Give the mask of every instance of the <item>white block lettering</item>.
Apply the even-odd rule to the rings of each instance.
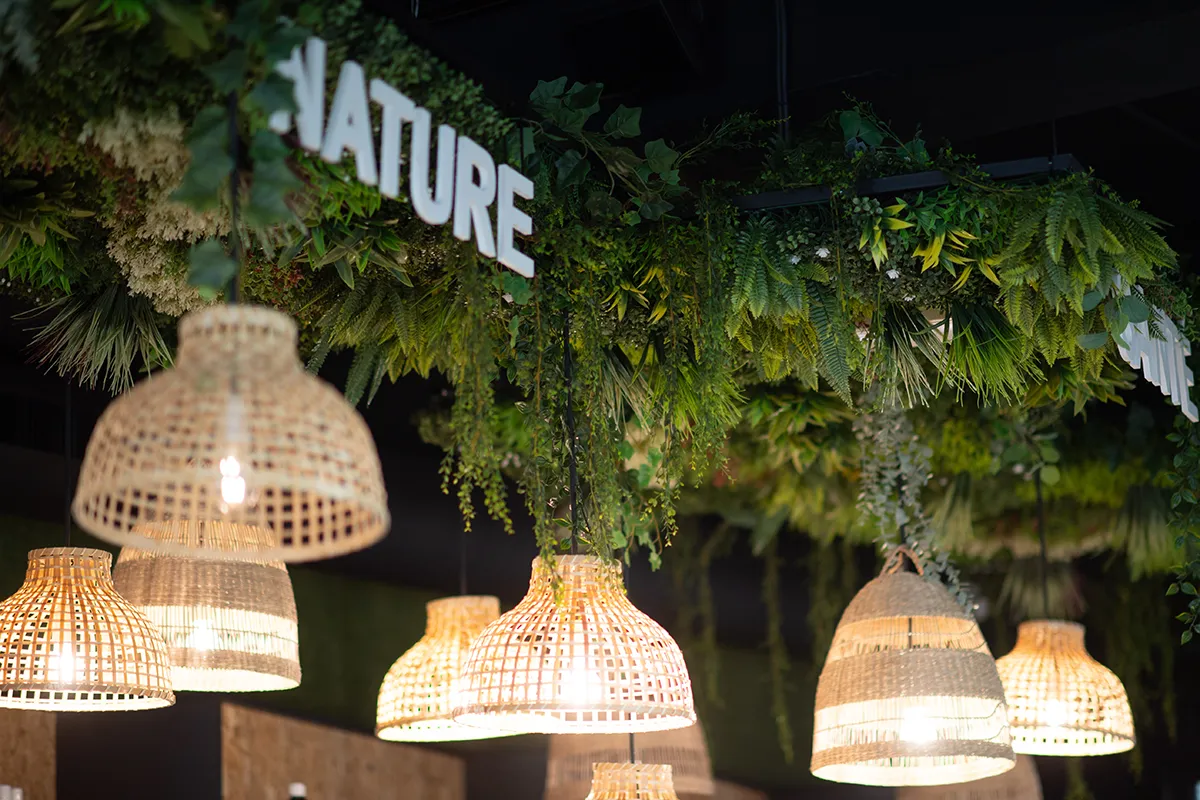
[[[518,250],[514,244],[514,231],[531,236],[533,228],[531,216],[514,206],[514,195],[529,200],[535,195],[533,182],[506,164],[498,166],[497,211],[497,252],[499,261],[519,274],[532,279],[534,272],[534,264],[531,258]]]
[[[290,60],[277,64],[277,70],[280,74],[293,80],[295,101],[298,109],[295,118],[299,141],[304,149],[314,152],[321,150],[324,115],[326,46],[323,40],[312,36],[306,41],[304,57],[299,46],[293,49]],[[292,115],[284,110],[271,115],[269,122],[270,129],[280,134],[287,134],[292,128]]]
[[[320,156],[329,163],[338,163],[346,149],[355,155],[357,177],[360,182],[372,186],[378,184],[378,179],[370,114],[368,105],[364,72],[358,63],[346,60],[342,67]]]
[[[413,116],[410,164],[410,193],[414,211],[425,222],[432,225],[443,225],[449,220],[453,209],[454,180],[457,134],[451,126],[443,125],[439,127],[438,140],[436,194],[430,193],[430,145],[432,118],[429,110],[417,108]]]
[[[403,120],[413,120],[416,106],[409,98],[386,83],[378,79],[373,79],[370,85],[370,98],[383,108],[379,153],[379,186],[381,194],[395,199],[399,193],[400,166],[402,162],[401,139]]]

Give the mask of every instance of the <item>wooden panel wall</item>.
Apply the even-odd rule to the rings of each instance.
[[[23,788],[25,800],[56,800],[56,718],[54,713],[49,712],[0,709],[0,784]]]
[[[223,800],[287,800],[287,787],[292,782],[305,782],[311,800],[465,800],[465,767],[462,759],[417,747],[384,742],[371,737],[230,704],[221,706]]]

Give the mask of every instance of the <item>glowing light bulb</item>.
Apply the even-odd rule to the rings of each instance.
[[[1061,728],[1066,726],[1068,721],[1068,710],[1066,704],[1060,701],[1046,701],[1044,715],[1045,724],[1052,728]]]
[[[213,650],[218,648],[219,644],[218,634],[212,622],[206,618],[194,622],[190,633],[186,639],[185,646],[190,649],[203,650]]]
[[[929,743],[937,740],[938,728],[935,720],[923,708],[911,708],[904,711],[900,727],[899,735],[901,740],[912,743]]]
[[[81,678],[73,653],[71,649],[61,649],[59,653],[50,655],[47,660],[47,669],[50,680],[62,683],[77,683]]]
[[[240,505],[246,500],[246,481],[241,475],[241,465],[232,454],[220,460],[219,465],[221,476],[221,493],[223,504],[229,507]]]
[[[557,682],[559,695],[562,701],[568,704],[581,707],[598,703],[604,699],[599,673],[594,670],[588,670],[585,658],[580,657],[572,660],[571,666],[560,674]]]

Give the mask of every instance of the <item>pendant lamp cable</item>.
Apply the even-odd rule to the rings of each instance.
[[[71,385],[68,379],[64,394],[64,465],[63,469],[65,502],[64,509],[64,530],[65,546],[70,547],[71,541],[72,515],[71,511],[72,499],[72,434],[72,392]]]
[[[228,103],[230,151],[231,165],[229,177],[230,187],[231,220],[230,243],[230,256],[235,265],[235,271],[228,288],[227,298],[230,305],[239,303],[241,272],[241,257],[239,195],[240,183],[239,160],[239,137],[238,96],[236,92],[229,92]]]
[[[628,736],[629,759],[630,765],[637,764],[635,734],[632,730]],[[631,581],[632,567],[632,562],[630,561],[625,566],[624,572],[625,574],[625,584],[626,594],[628,595]]]
[[[1049,619],[1048,565],[1045,512],[1041,476],[1041,470],[1034,471],[1034,477],[1036,500],[1037,521],[1040,545],[1040,564],[1042,585],[1043,611],[1045,618]]]
[[[573,365],[570,332],[570,313],[569,308],[564,314],[562,338],[563,342],[563,367],[565,386],[565,410],[564,415],[566,428],[569,477],[569,495],[571,528],[570,543],[570,554],[578,554],[578,478],[576,452],[576,431],[573,407]]]
[[[468,592],[467,561],[467,538],[468,536],[466,527],[464,524],[460,537],[460,558],[459,573],[460,595],[466,596]]]

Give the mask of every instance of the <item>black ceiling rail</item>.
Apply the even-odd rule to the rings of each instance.
[[[1059,173],[1083,171],[1083,165],[1070,153],[1052,157],[1037,157],[985,164],[979,167],[980,171],[997,180],[1014,180],[1044,176]],[[733,203],[743,211],[764,211],[829,202],[832,196],[830,187],[822,185],[795,189],[771,191],[738,198]],[[940,170],[931,170],[914,173],[866,179],[857,183],[856,192],[859,196],[885,195],[937,188],[949,184],[952,177]]]

